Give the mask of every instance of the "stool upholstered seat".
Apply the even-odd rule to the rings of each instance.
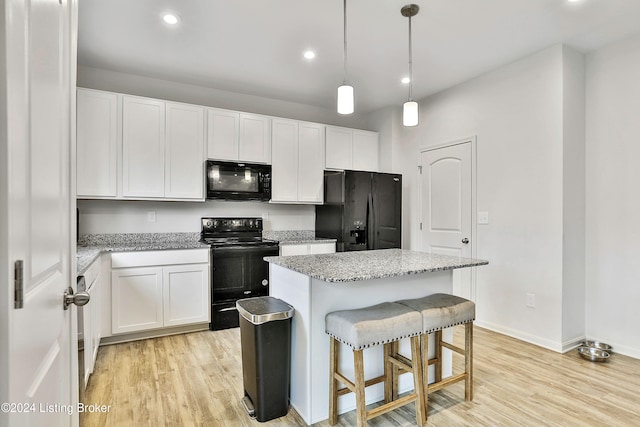
[[[475,321],[475,305],[473,302],[457,296],[448,294],[438,293],[421,298],[396,301],[401,304],[418,311],[422,314],[423,322],[423,333],[430,333],[450,327]]]
[[[330,336],[330,374],[329,425],[336,425],[338,417],[338,396],[351,392],[355,393],[357,426],[362,427],[366,426],[367,420],[396,409],[404,405],[415,402],[417,425],[422,426],[426,424],[426,415],[423,392],[423,378],[420,345],[420,337],[423,325],[422,314],[404,305],[390,302],[359,309],[339,311],[328,313],[325,318],[326,333]],[[378,377],[365,380],[364,375],[363,352],[367,347],[384,344],[384,374]],[[397,368],[413,373],[414,392],[397,399],[392,397],[393,381],[392,371]],[[339,356],[340,342],[352,347],[354,363],[354,379],[350,381],[339,369]],[[365,388],[376,383],[384,383],[385,403],[368,411],[366,407]],[[411,360],[397,354],[394,346],[401,338],[411,338]],[[340,382],[345,388],[338,389]]]
[[[423,320],[421,314],[405,305],[391,302],[386,302],[380,304],[359,309],[347,310],[333,312],[326,315],[326,333],[332,337],[356,350],[362,349],[395,341],[404,338],[421,335],[422,331]]]

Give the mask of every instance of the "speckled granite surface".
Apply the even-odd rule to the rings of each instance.
[[[94,260],[103,252],[120,252],[154,250],[186,249],[207,248],[210,246],[199,242],[200,233],[133,233],[111,234],[94,234],[81,236],[77,248],[77,271],[79,275],[84,273]]]
[[[263,231],[263,238],[277,241],[281,244],[297,244],[320,243],[331,243],[336,242],[336,239],[319,238],[315,236],[315,230],[290,230],[288,231]]]
[[[296,271],[314,278],[329,282],[348,282],[407,275],[484,265],[489,263],[484,260],[449,256],[397,249],[382,250],[313,255],[265,257],[265,261]]]

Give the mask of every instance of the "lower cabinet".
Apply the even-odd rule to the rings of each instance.
[[[323,242],[321,243],[309,243],[293,244],[281,243],[280,248],[280,256],[306,255],[315,254],[336,253],[335,247],[336,247],[335,243],[329,243]]]
[[[86,387],[90,374],[93,372],[101,337],[101,308],[102,304],[101,297],[103,276],[101,273],[101,262],[100,257],[90,265],[84,273],[86,289],[90,296],[89,303],[78,308],[78,324],[79,336],[82,340],[82,358],[79,364],[82,368],[80,372],[83,388]]]
[[[199,250],[122,253],[112,254],[112,297],[111,306],[112,334],[136,332],[175,326],[210,322],[210,312],[208,249]],[[178,253],[172,261],[172,253]]]

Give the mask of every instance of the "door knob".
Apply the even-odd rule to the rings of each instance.
[[[463,244],[467,244],[469,243],[469,239],[467,238],[463,238],[462,241]]]
[[[63,304],[65,310],[67,310],[72,303],[78,306],[83,306],[87,304],[90,300],[90,295],[86,292],[79,292],[74,294],[73,290],[70,286],[64,293],[64,297]]]

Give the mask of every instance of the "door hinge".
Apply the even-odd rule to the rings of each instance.
[[[14,265],[14,309],[22,309],[24,305],[24,264],[22,260],[17,260]]]
[[[423,227],[423,226],[422,222],[421,221],[419,225],[420,229],[421,231]]]
[[[420,165],[419,164],[418,169],[420,174],[422,174],[422,166]]]

